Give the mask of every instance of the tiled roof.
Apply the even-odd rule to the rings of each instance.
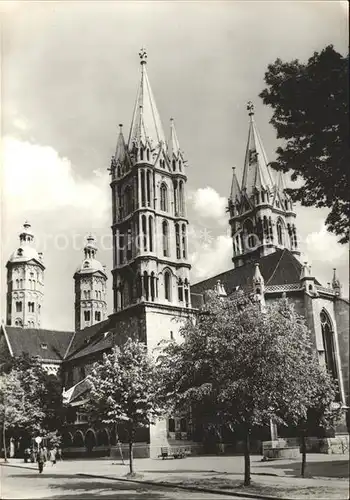
[[[66,351],[73,335],[73,332],[65,331],[59,331],[44,329],[25,328],[9,326],[2,326],[6,331],[7,337],[11,347],[14,356],[18,356],[23,353],[27,353],[31,356],[38,356],[45,360],[61,361],[64,357]]]
[[[86,346],[94,343],[104,335],[101,335],[108,331],[110,323],[110,318],[84,329],[76,331],[64,359],[74,359],[80,356],[80,352],[86,350]]]
[[[245,289],[251,289],[254,272],[255,262],[259,262],[260,271],[264,279],[266,285],[281,285],[286,284],[299,283],[302,265],[294,255],[288,249],[278,250],[273,253],[239,267],[224,272],[191,286],[191,292],[194,294],[200,294],[209,289],[213,289],[219,279],[228,295],[238,287]]]
[[[77,400],[78,399],[90,389],[90,384],[87,378],[85,378],[67,391],[63,394],[64,399],[65,403],[71,403]]]

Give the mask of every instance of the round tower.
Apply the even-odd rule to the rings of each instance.
[[[78,330],[95,324],[106,319],[107,315],[106,288],[107,275],[104,267],[96,258],[97,248],[95,238],[90,234],[87,239],[84,249],[84,259],[81,264],[77,269],[74,275],[75,285],[75,329]]]
[[[31,230],[31,225],[26,221],[23,226],[23,229],[19,236],[20,243],[18,248],[13,253],[6,264],[7,270],[7,306],[6,321],[7,325],[29,328],[40,328],[41,324],[41,309],[43,301],[44,291],[44,267],[42,253],[37,251],[34,246],[34,236]]]

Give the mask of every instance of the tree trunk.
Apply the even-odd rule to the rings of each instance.
[[[5,420],[4,418],[3,427],[2,438],[3,442],[4,452],[4,462],[5,462],[9,461],[7,459],[6,440],[6,427]]]
[[[124,461],[122,449],[117,428],[117,424],[115,424],[115,430],[116,438],[119,450],[121,457],[122,462],[123,466],[125,464]]]
[[[251,482],[250,471],[250,439],[249,432],[250,434],[250,430],[247,426],[245,433],[244,452],[244,484],[245,486],[249,486]]]
[[[305,478],[306,460],[306,437],[305,432],[302,432],[301,437],[301,451],[302,455],[301,472],[301,477]]]
[[[132,437],[130,437],[129,442],[129,470],[130,474],[133,474],[134,470],[133,469],[133,442]]]

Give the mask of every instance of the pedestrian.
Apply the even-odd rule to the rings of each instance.
[[[46,457],[45,452],[43,447],[40,447],[40,448],[37,455],[37,459],[39,471],[39,473],[42,473],[46,459]]]
[[[49,457],[52,464],[52,466],[56,464],[56,456],[57,452],[56,448],[51,448],[53,449],[50,449],[49,453]]]
[[[27,447],[24,451],[24,460],[25,464],[26,462],[27,464],[31,457],[31,450],[28,448]]]
[[[57,455],[57,460],[62,461],[62,449],[60,447],[57,449],[57,453],[56,457]]]

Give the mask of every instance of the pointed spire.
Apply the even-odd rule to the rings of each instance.
[[[168,150],[170,159],[174,158],[173,157],[177,158],[180,152],[180,148],[175,127],[174,120],[172,117],[170,120],[170,136],[168,144]]]
[[[216,284],[214,288],[214,289],[216,293],[219,297],[223,297],[227,296],[227,294],[223,284],[222,284],[220,280],[217,280]]]
[[[240,197],[241,190],[235,171],[235,167],[232,167],[233,174],[232,175],[232,179],[230,196],[230,200],[233,202],[237,199],[241,198]]]
[[[333,268],[333,272],[332,287],[334,291],[335,291],[337,295],[340,295],[341,293],[341,285],[340,281],[337,276],[336,268]]]
[[[115,161],[118,162],[122,163],[124,161],[126,154],[127,150],[123,134],[123,125],[119,124],[120,129],[118,138],[117,143],[115,155]]]
[[[264,279],[262,275],[261,274],[260,270],[259,263],[255,263],[255,268],[253,282],[254,280],[254,284],[264,284]]]
[[[284,175],[283,171],[279,171],[277,181],[277,190],[280,192],[284,193],[286,188],[285,179],[285,173]]]
[[[144,48],[139,52],[141,68],[141,78],[137,94],[133,115],[128,142],[128,147],[130,151],[135,143],[145,146],[148,140],[153,147],[157,147],[162,141],[165,145],[165,136],[155,101],[150,85],[146,69],[147,59],[147,54]]]
[[[85,258],[92,258],[94,259],[97,252],[97,247],[95,237],[90,233],[89,233],[86,239],[87,241],[84,247],[84,250]]]
[[[308,263],[306,262],[304,262],[302,266],[300,277],[300,281],[301,280],[305,279],[309,277],[309,270]]]
[[[268,160],[258,131],[254,119],[254,106],[250,100],[247,105],[247,108],[250,120],[247,145],[244,166],[242,185],[242,189],[246,189],[248,196],[252,194],[254,189],[273,190],[274,182],[271,170],[268,164]]]

